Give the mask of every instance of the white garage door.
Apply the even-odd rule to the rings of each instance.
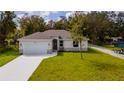
[[[48,42],[27,42],[23,43],[23,54],[46,54],[48,49]]]

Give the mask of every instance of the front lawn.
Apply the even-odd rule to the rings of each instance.
[[[0,54],[0,67],[6,64],[17,57],[18,55],[19,57],[19,53],[17,51],[13,50],[9,50],[7,51],[6,51]]]
[[[124,80],[124,60],[119,59],[106,54],[100,52],[92,49],[88,49],[90,50],[87,52],[83,52],[83,59],[81,59],[80,54],[79,52],[59,52],[58,56],[53,57],[43,60],[43,61],[36,70],[33,74],[29,79],[30,80],[38,80],[36,81],[43,80]]]

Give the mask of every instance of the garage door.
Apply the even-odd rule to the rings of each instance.
[[[46,54],[48,49],[48,42],[25,42],[23,45],[23,54]]]

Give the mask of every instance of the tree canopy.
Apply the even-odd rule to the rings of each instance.
[[[10,34],[12,31],[13,33],[15,28],[16,30],[16,23],[12,20],[17,16],[13,13],[15,12],[6,11],[4,12],[0,12],[0,47],[6,48],[7,44],[6,46],[6,41],[5,41],[9,33]]]
[[[98,44],[103,45],[101,44],[106,44],[107,41],[106,40],[111,38],[112,37],[122,37],[124,41],[124,12],[110,11],[93,11],[87,12],[79,11],[75,12],[71,15],[68,18],[64,16],[60,16],[60,20],[56,21],[57,20],[52,20],[48,22],[45,22],[45,19],[40,16],[36,15],[31,16],[27,14],[20,18],[17,18],[15,13],[12,11],[1,11],[0,14],[0,49],[1,47],[3,48],[12,42],[15,44],[16,42],[17,44],[17,39],[30,34],[37,32],[42,32],[48,29],[63,29],[71,32],[72,34],[72,38],[76,41],[80,41],[85,37],[89,38],[89,41],[94,44]]]
[[[39,16],[26,16],[22,17],[19,21],[21,30],[23,30],[25,34],[26,35],[31,34],[35,32],[41,32],[45,30],[45,25],[46,25],[43,18]]]

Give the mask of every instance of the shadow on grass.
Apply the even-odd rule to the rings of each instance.
[[[93,65],[91,66],[98,70],[102,70],[100,71],[105,70],[103,71],[110,70],[108,71],[113,70],[114,70],[114,71],[118,69],[119,67],[117,65],[106,63],[104,63],[93,61],[92,60],[90,65]]]
[[[100,53],[100,52],[94,49],[88,48],[88,51],[84,51],[83,53],[98,53],[96,54]]]
[[[101,52],[94,49],[89,48],[88,51],[82,51],[82,53],[91,53],[95,54],[98,53],[96,54],[100,53],[101,53]],[[65,51],[59,51],[58,54],[58,56],[63,56],[64,54],[63,55],[64,52],[69,53],[76,53],[74,54],[79,53],[81,52],[79,51],[67,51],[69,52]]]
[[[7,56],[12,55],[10,56],[14,55],[13,56],[19,55],[19,52],[14,50],[7,50],[1,53],[0,54],[1,55]]]
[[[63,52],[58,52],[57,56],[63,56]]]

